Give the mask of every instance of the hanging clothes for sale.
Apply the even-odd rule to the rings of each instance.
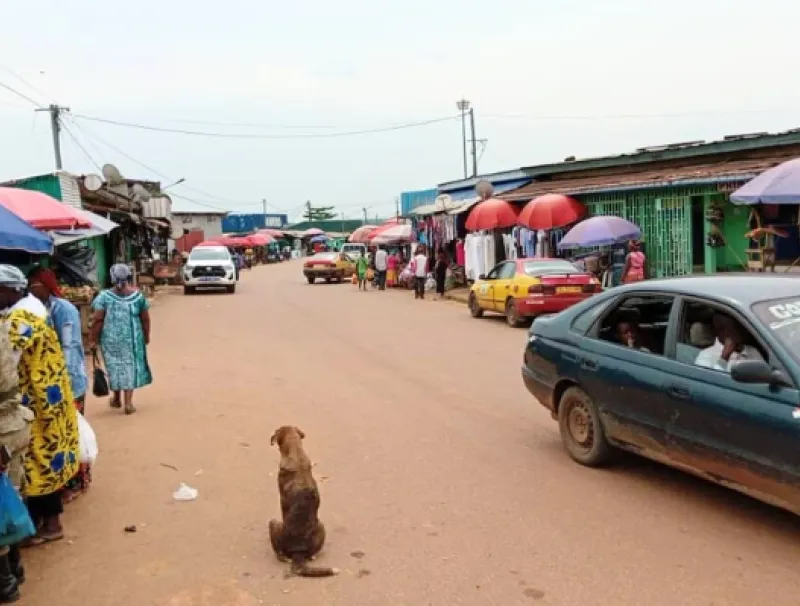
[[[460,239],[456,242],[455,249],[456,264],[463,267],[466,262],[465,245],[463,240]]]

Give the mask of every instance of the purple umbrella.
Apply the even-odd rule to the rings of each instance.
[[[735,191],[730,197],[732,202],[739,205],[774,204],[800,204],[800,159],[794,159],[783,163],[764,172]]]
[[[327,235],[323,234],[319,234],[321,235],[317,235],[310,238],[310,242],[312,243],[323,242],[327,241],[328,239]]]
[[[626,241],[639,239],[641,235],[640,228],[627,220],[613,216],[595,216],[581,222],[571,229],[557,245],[559,250],[600,246],[619,244]]]

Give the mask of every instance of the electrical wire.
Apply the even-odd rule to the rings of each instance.
[[[42,97],[46,99],[51,99],[54,97],[46,93],[32,84],[18,73],[6,65],[0,65],[0,69],[2,69],[10,74],[27,87],[31,90],[35,92]]]
[[[0,87],[4,88],[12,93],[34,105],[35,107],[40,109],[44,109],[44,106],[43,106],[24,93],[23,93],[11,86],[3,82],[0,82]]]
[[[236,139],[310,139],[336,138],[381,133],[425,126],[438,123],[460,119],[462,115],[451,116],[409,123],[377,128],[331,133],[314,133],[283,135],[249,134],[245,133],[227,133],[169,128],[101,118],[82,114],[73,114],[74,118],[129,128],[159,132],[197,136]]]
[[[59,123],[61,128],[66,132],[73,142],[94,167],[100,172],[103,172],[100,166],[86,149],[80,142],[75,135],[68,126],[64,120],[59,119]]]

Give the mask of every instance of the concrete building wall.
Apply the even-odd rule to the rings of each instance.
[[[222,223],[223,215],[219,214],[188,213],[174,212],[173,210],[174,222],[178,227],[188,230],[199,229],[204,231],[206,240],[211,240],[222,235]]]

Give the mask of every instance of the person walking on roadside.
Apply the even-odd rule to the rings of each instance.
[[[640,249],[640,244],[636,241],[630,241],[628,246],[629,252],[625,260],[625,264],[622,275],[622,283],[625,284],[641,281],[645,279],[645,272],[646,256]]]
[[[434,275],[436,284],[436,291],[437,299],[444,299],[446,275],[448,264],[447,256],[444,250],[440,249],[437,255],[437,259],[434,271]]]
[[[377,275],[378,286],[379,290],[385,290],[386,286],[386,278],[388,267],[388,254],[383,245],[379,245],[378,249],[375,254],[375,268]]]
[[[79,470],[79,443],[78,420],[65,359],[55,331],[47,324],[47,309],[36,297],[25,294],[27,279],[18,268],[10,265],[0,265],[0,308],[11,351],[17,362],[19,388],[22,403],[33,413],[30,444],[24,461],[25,475],[22,490],[30,516],[37,530],[37,534],[24,542],[25,547],[61,540],[64,535],[60,517],[63,512],[62,491]]]
[[[428,264],[428,259],[426,255],[424,246],[419,246],[413,259],[414,273],[415,299],[424,299],[425,288],[425,284],[427,276]]]
[[[89,348],[95,352],[99,343],[113,395],[110,402],[111,408],[121,408],[123,404],[119,395],[124,397],[124,414],[133,414],[136,410],[133,404],[133,391],[152,383],[152,374],[148,363],[146,350],[150,340],[150,326],[149,303],[142,293],[131,286],[132,272],[126,264],[116,264],[111,269],[110,274],[114,287],[100,293],[93,303],[94,314]]]
[[[25,474],[25,460],[31,438],[31,424],[34,418],[33,411],[22,405],[19,390],[19,378],[16,359],[6,330],[0,330],[0,447],[6,447],[9,458],[2,472],[7,473],[9,480],[17,491],[21,492]],[[0,547],[0,604],[16,602],[19,598],[19,586],[26,580],[19,544],[14,545]]]
[[[356,271],[359,290],[367,291],[367,275],[369,267],[369,262],[366,255],[358,255],[356,262]]]
[[[56,332],[63,352],[72,389],[74,404],[80,414],[85,414],[85,398],[88,385],[88,381],[85,364],[85,355],[82,338],[80,313],[74,305],[63,298],[54,273],[48,268],[36,267],[28,273],[28,291],[44,304],[48,312],[48,323]],[[68,484],[63,494],[64,503],[69,502],[82,493],[87,491],[91,482],[91,472],[89,464],[82,463],[77,474]]]

